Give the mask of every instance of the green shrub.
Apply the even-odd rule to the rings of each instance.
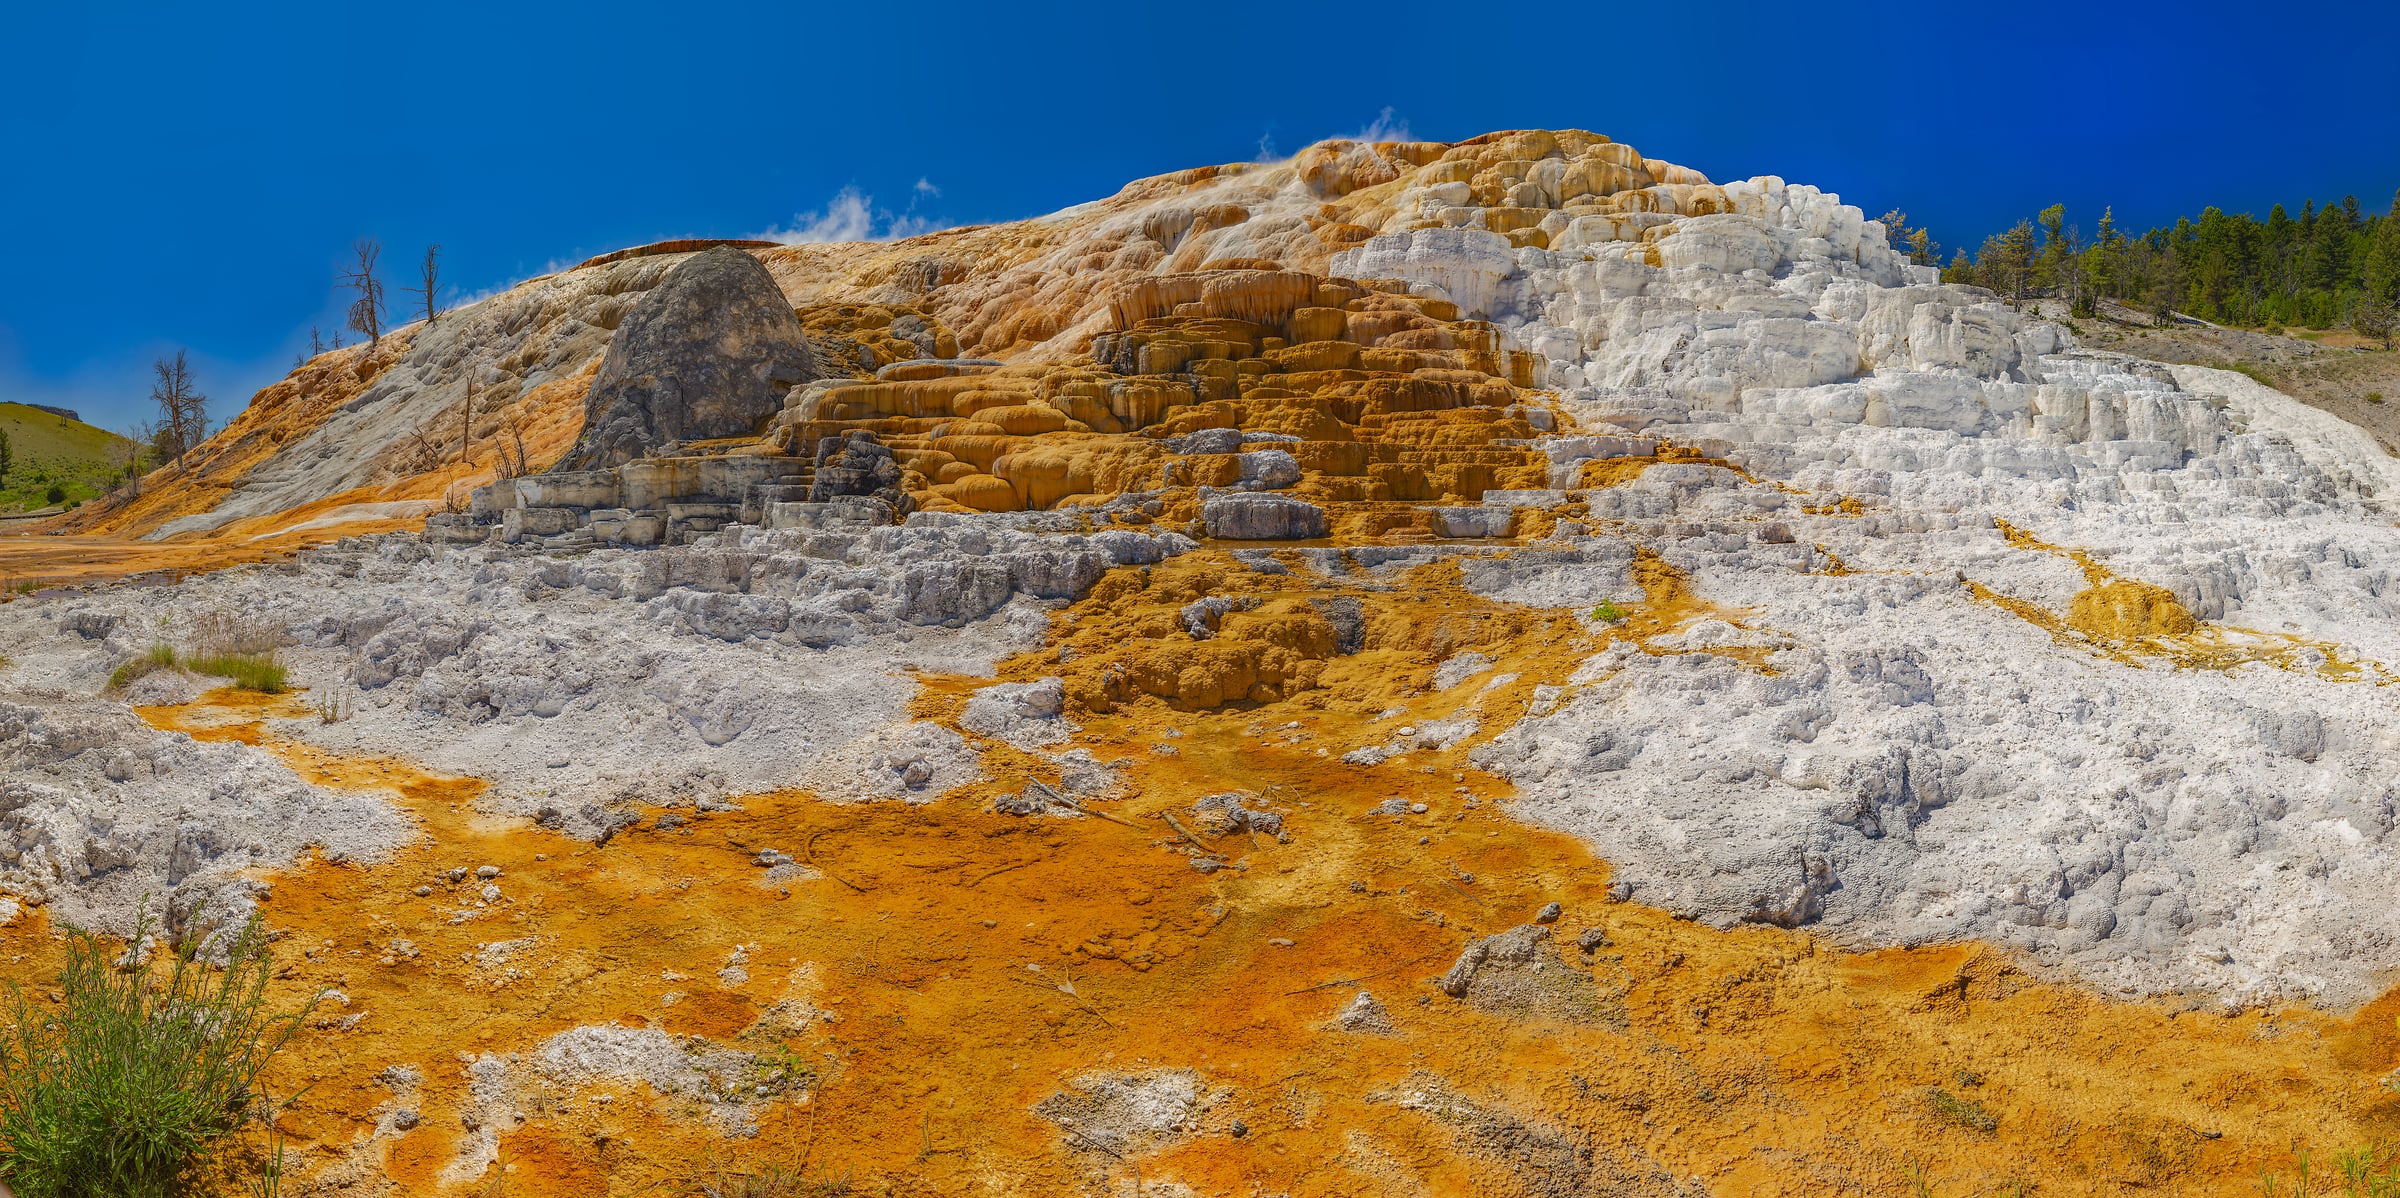
[[[1610,624],[1618,623],[1626,619],[1629,613],[1611,601],[1604,601],[1590,611],[1592,618]]]
[[[2374,404],[2380,404],[2385,402],[2385,396],[2379,391],[2370,391],[2365,393],[2363,398],[2369,403]]]
[[[222,1151],[245,1118],[265,1064],[294,1036],[314,1001],[293,1014],[265,1015],[265,989],[274,968],[256,918],[235,935],[220,938],[226,961],[221,971],[198,958],[196,942],[174,951],[140,954],[152,923],[139,919],[131,950],[121,950],[89,932],[73,931],[52,1005],[38,1006],[13,981],[8,988],[13,1027],[0,1042],[0,1177],[23,1198],[82,1198],[87,1195],[168,1198],[213,1191],[223,1178]]]

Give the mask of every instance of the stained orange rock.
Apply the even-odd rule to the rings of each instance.
[[[2287,670],[2300,670],[2338,681],[2370,681],[2383,686],[2396,678],[2383,663],[2359,658],[2347,647],[2292,635],[2197,619],[2168,589],[2136,579],[2125,579],[2084,551],[2047,543],[2008,521],[1995,519],[1994,524],[2012,546],[2028,551],[2052,554],[2077,565],[2087,585],[2072,597],[2064,617],[2026,599],[2004,593],[1972,580],[1963,580],[1970,594],[2047,631],[2059,643],[2081,647],[2128,665],[2159,658],[2185,669],[2233,670],[2256,662]]]
[[[1636,566],[1649,598],[1618,628],[1507,629],[1439,570],[1404,580],[1367,614],[1378,648],[1327,667],[1325,685],[1273,705],[1181,712],[1147,695],[1079,714],[1082,746],[1124,768],[1124,798],[1091,804],[1105,819],[994,815],[985,800],[1049,769],[1039,756],[989,745],[989,780],[928,805],[830,805],[803,794],[750,795],[736,811],[680,812],[595,847],[476,810],[474,780],[433,778],[401,761],[344,759],[275,737],[261,717],[304,713],[304,699],[223,693],[146,716],[199,737],[260,743],[321,784],[382,790],[417,818],[425,836],[381,865],[300,862],[269,874],[268,918],[284,932],[279,1002],[327,987],[344,995],[274,1068],[274,1093],[312,1087],[281,1124],[321,1177],[389,1178],[405,1192],[551,1194],[677,1192],[715,1164],[811,1163],[880,1193],[1055,1193],[1176,1183],[1205,1194],[1660,1192],[1693,1176],[1708,1193],[1894,1191],[1919,1166],[1936,1192],[1986,1192],[2020,1182],[2048,1194],[2116,1193],[2131,1181],[2184,1193],[2248,1193],[2259,1164],[2285,1165],[2291,1148],[2400,1132],[2400,1101],[2377,1083],[2393,1062],[2390,996],[2349,1019],[2295,1008],[2219,1015],[2194,1002],[2116,1003],[2032,975],[2004,954],[1974,945],[1848,954],[1807,934],[1760,927],[1718,932],[1607,898],[1608,868],[1577,842],[1510,817],[1506,784],[1466,766],[1468,741],[1362,769],[1334,758],[1388,734],[1379,706],[1403,698],[1419,722],[1479,708],[1495,730],[1607,636],[1645,636],[1714,615],[1663,561]],[[533,1054],[550,1035],[582,1025],[645,1026],[808,1063],[817,1079],[803,1094],[758,1101],[755,1138],[729,1140],[697,1104],[631,1083],[533,1087],[499,1134],[496,1175],[460,1167],[474,1144],[463,1054]],[[1033,1109],[1090,1073],[1194,1069],[1209,1095],[1192,1133],[1123,1160],[1081,1145]],[[1574,1002],[1507,1009],[1449,998],[1431,985],[1470,940],[1517,925],[1550,900],[1566,908],[1548,966]],[[1153,598],[1098,594],[1060,617],[1060,644],[1083,647],[1166,608],[1176,583],[1153,570]],[[1284,815],[1290,838],[1200,831],[1188,807],[1201,795],[1238,787]],[[1518,679],[1427,694],[1433,664],[1471,645]],[[394,1064],[422,1071],[416,1129],[372,1139],[374,1123],[402,1099],[377,1077]],[[1337,1031],[1329,1021],[1362,988],[1380,997],[1395,1028],[1388,1036]],[[983,679],[926,677],[919,715],[950,720]],[[498,865],[503,899],[481,908],[448,869]],[[45,965],[38,919],[8,932],[18,977]],[[807,866],[802,876],[770,883],[753,860],[771,848]],[[1010,679],[1058,669],[1054,648],[1003,665]],[[477,961],[495,941],[525,943],[501,970]],[[1229,866],[1209,875],[1191,867],[1194,842]],[[1371,814],[1391,797],[1427,805],[1419,814]],[[1571,944],[1584,927],[1610,940],[1587,955]],[[718,974],[738,947],[745,975]]]

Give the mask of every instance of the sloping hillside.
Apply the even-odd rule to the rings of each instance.
[[[0,402],[0,434],[7,437],[12,461],[6,475],[0,477],[0,515],[86,501],[108,490],[132,461],[127,452],[132,443],[115,433],[22,403]],[[50,497],[55,488],[59,498]]]

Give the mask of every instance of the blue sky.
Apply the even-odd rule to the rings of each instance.
[[[0,287],[0,398],[65,404],[112,426],[143,416],[151,358],[187,346],[222,419],[285,371],[313,325],[340,324],[333,276],[354,237],[379,236],[394,268],[441,242],[448,278],[469,295],[610,249],[676,235],[740,236],[820,218],[851,188],[881,217],[964,224],[1029,216],[1106,194],[1140,175],[1294,149],[1389,118],[1420,138],[1448,140],[1508,127],[1587,127],[1722,179],[1769,173],[1835,190],[1873,214],[1898,205],[1954,245],[2059,200],[2087,227],[2104,203],[2137,229],[2212,202],[2233,211],[2352,192],[2380,211],[2400,184],[2400,6],[2332,3],[2299,6],[1800,3],[1384,5],[749,5],[690,0],[674,5],[12,5],[0,54],[0,226],[10,235]]]

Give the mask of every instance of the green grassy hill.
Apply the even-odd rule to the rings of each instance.
[[[106,430],[19,403],[0,402],[0,432],[9,439],[10,461],[6,474],[0,477],[0,515],[43,508],[57,503],[76,504],[104,493],[123,468],[126,439]],[[53,501],[50,494],[55,487],[61,498]]]

